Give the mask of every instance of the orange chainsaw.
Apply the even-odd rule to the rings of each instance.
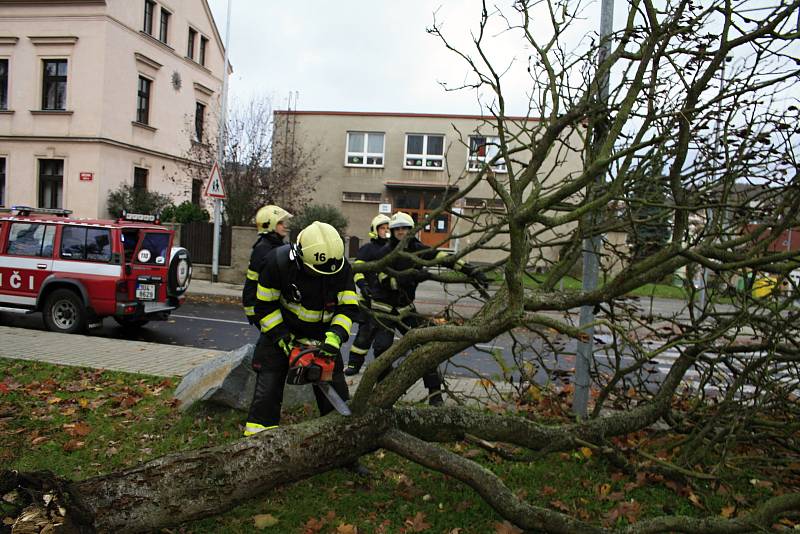
[[[319,389],[330,402],[336,411],[345,416],[350,416],[351,412],[348,406],[331,385],[335,363],[335,358],[320,353],[320,348],[316,346],[299,346],[292,349],[289,356],[289,370],[286,380],[287,384],[298,385],[310,384]]]

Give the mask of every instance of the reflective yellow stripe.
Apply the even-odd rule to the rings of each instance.
[[[308,309],[295,302],[289,302],[281,296],[280,301],[281,305],[288,311],[295,315],[299,319],[306,322],[319,322],[325,319],[325,315],[328,315],[328,321],[333,315],[332,311],[326,314],[321,310],[314,310]]]
[[[282,314],[280,308],[262,318],[260,322],[261,331],[266,333],[267,332],[279,324],[283,322]]]
[[[371,303],[371,308],[382,312],[390,313],[393,311],[393,307],[387,304],[373,300]]]
[[[446,252],[441,251],[436,254],[435,259],[440,259],[449,256],[450,254]]]
[[[251,316],[254,315],[255,311],[254,310],[254,306],[245,306],[244,308],[244,312],[247,316]]]
[[[385,279],[389,277],[389,275],[385,273],[381,272],[382,273],[378,273],[378,278],[381,282],[385,280]]]
[[[257,299],[264,301],[269,302],[278,300],[281,294],[279,290],[272,288],[267,288],[259,284],[257,287]]]
[[[246,437],[254,435],[260,432],[278,427],[278,425],[268,426],[261,425],[256,423],[247,422],[245,426],[244,432],[244,436]]]
[[[343,305],[358,305],[358,296],[355,292],[350,290],[340,292],[337,294],[338,304]]]
[[[249,269],[247,270],[247,274],[246,276],[248,280],[257,281],[259,277],[259,273],[255,271]]]
[[[363,349],[354,345],[350,348],[350,353],[358,355],[364,355],[368,353],[370,349]]]
[[[358,282],[364,279],[365,279],[365,275],[362,273],[356,273],[354,276],[354,282]]]
[[[346,332],[349,335],[352,325],[352,320],[346,316],[341,314],[338,314],[332,318],[331,326],[336,325],[341,326]]]

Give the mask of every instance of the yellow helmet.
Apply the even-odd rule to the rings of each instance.
[[[329,275],[339,272],[344,264],[344,244],[337,230],[329,224],[323,222],[315,221],[300,232],[295,245],[296,254],[309,269],[320,274]]]
[[[415,225],[413,218],[408,214],[404,212],[396,212],[391,218],[389,224],[390,229],[400,228],[404,227],[413,228]]]
[[[279,223],[293,216],[292,214],[276,205],[268,205],[259,209],[255,216],[257,232],[260,233],[267,233],[275,231],[276,228]]]
[[[372,219],[370,227],[369,237],[372,239],[377,239],[381,236],[378,235],[378,227],[382,225],[390,223],[391,219],[387,216],[383,214],[380,214]]]

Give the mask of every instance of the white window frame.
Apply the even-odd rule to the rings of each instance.
[[[370,132],[364,131],[348,131],[346,137],[346,141],[344,165],[348,167],[384,168],[385,163],[386,136],[385,132],[380,132],[374,131]],[[369,147],[369,135],[381,135],[383,139],[382,150],[380,153],[368,151]],[[351,136],[363,136],[363,141],[364,151],[360,152],[351,152],[349,149]],[[362,163],[354,163],[349,161],[350,157],[361,157]],[[381,163],[368,163],[369,158],[376,158],[381,157]]]
[[[342,194],[342,202],[356,202],[376,204],[380,204],[384,202],[382,197],[378,198],[377,200],[373,200],[367,197],[367,195],[381,195],[381,193],[375,192],[358,192],[344,191]],[[347,195],[359,195],[359,198],[346,198]]]
[[[443,171],[445,167],[446,139],[446,135],[432,133],[428,134],[418,133],[406,133],[404,143],[404,151],[403,168],[410,170]],[[442,137],[442,155],[427,155],[428,137]],[[408,138],[411,136],[423,136],[423,141],[422,154],[408,154]],[[410,159],[421,159],[421,165],[417,166],[408,164]],[[428,163],[436,161],[440,162],[440,166],[429,166]]]
[[[467,170],[471,172],[479,172],[491,158],[489,155],[481,156],[472,154],[472,139],[481,137],[485,139],[485,144],[487,147],[491,145],[499,151],[500,151],[500,141],[498,136],[488,135],[482,135],[477,134],[469,136],[468,153]],[[494,172],[501,173],[507,173],[507,167],[505,161],[499,161],[491,167]]]

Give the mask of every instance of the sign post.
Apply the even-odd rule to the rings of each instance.
[[[218,164],[216,161],[213,166],[203,195],[214,199],[214,234],[212,254],[212,282],[216,282],[218,277],[219,265],[220,232],[221,228],[221,203],[226,197],[224,185]]]

